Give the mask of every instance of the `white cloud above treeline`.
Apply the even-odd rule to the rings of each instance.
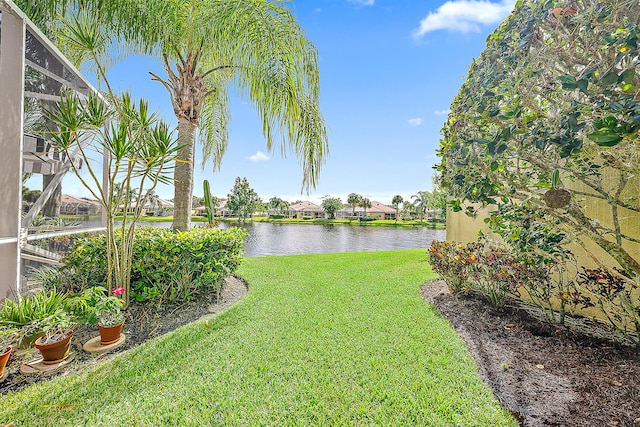
[[[414,33],[415,38],[419,38],[430,32],[440,30],[446,30],[463,33],[480,32],[482,26],[495,24],[499,24],[513,10],[516,0],[502,0],[499,2],[494,2],[487,0],[450,0],[443,4],[435,11],[430,13],[420,22],[420,26]]]
[[[450,113],[452,111],[449,109],[445,109],[447,110],[440,110],[434,111],[434,114],[439,115],[446,115]]]
[[[423,119],[421,118],[412,118],[408,120],[409,125],[414,126],[419,126],[423,123]]]
[[[250,161],[251,162],[255,163],[257,162],[269,160],[269,158],[265,153],[258,151],[256,154],[251,156],[246,159]]]

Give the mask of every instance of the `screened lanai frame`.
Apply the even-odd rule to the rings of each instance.
[[[29,131],[37,129],[44,120],[39,112],[43,108],[50,107],[60,99],[61,90],[74,90],[81,98],[97,91],[11,0],[0,0],[0,147],[1,151],[0,160],[0,298],[14,298],[21,294],[23,284],[22,265],[26,259],[41,262],[55,262],[55,255],[32,245],[34,241],[64,235],[105,229],[106,213],[102,214],[102,228],[77,228],[47,233],[30,234],[29,227],[67,171],[71,170],[71,161],[77,161],[53,152],[46,140]],[[24,172],[56,175],[26,215],[22,217],[22,180]],[[107,188],[107,172],[103,158],[103,188]]]

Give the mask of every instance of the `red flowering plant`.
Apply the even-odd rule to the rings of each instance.
[[[73,299],[71,309],[75,314],[83,323],[96,324],[106,327],[118,325],[124,321],[124,315],[121,310],[124,301],[119,296],[124,293],[124,288],[118,287],[112,289],[112,295],[109,295],[107,289],[101,286],[97,286],[86,289],[81,295]]]

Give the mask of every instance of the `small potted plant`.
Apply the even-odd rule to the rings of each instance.
[[[76,301],[76,307],[74,310],[83,322],[91,324],[97,324],[101,337],[100,341],[101,345],[107,345],[115,343],[120,337],[124,323],[124,315],[121,310],[123,302],[119,295],[123,293],[123,288],[117,288],[113,289],[113,295],[108,295],[107,289],[101,286],[97,286],[85,290],[80,299]]]
[[[69,350],[70,341],[73,335],[73,324],[71,316],[64,309],[59,309],[53,314],[43,319],[36,322],[30,326],[44,331],[44,335],[39,338],[35,341],[35,347],[40,351],[45,365],[54,364],[58,363],[64,360],[68,354]]]
[[[16,341],[18,335],[17,330],[13,328],[9,328],[5,327],[5,328],[0,329],[0,378],[4,377],[5,371],[5,367],[8,361],[11,354],[13,348],[12,344]]]
[[[96,304],[96,313],[98,326],[100,333],[102,345],[107,345],[115,343],[120,337],[124,323],[124,315],[121,310],[123,302],[119,296],[125,290],[122,288],[114,288],[113,295],[101,297]]]

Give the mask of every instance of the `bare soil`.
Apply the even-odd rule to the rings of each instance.
[[[137,346],[150,339],[172,331],[181,326],[197,320],[203,317],[220,311],[238,302],[246,293],[248,289],[247,283],[241,279],[236,277],[226,278],[219,297],[213,293],[200,295],[197,300],[178,305],[163,305],[158,307],[132,303],[127,310],[124,329],[125,341],[123,345],[107,352],[99,354],[85,352],[82,347],[84,343],[99,335],[97,326],[84,325],[75,330],[72,342],[73,361],[66,365],[63,370],[48,374],[31,374],[25,375],[20,373],[20,367],[23,362],[35,359],[39,356],[38,351],[33,349],[25,353],[12,354],[6,369],[8,373],[8,378],[0,383],[0,395],[10,391],[14,391],[33,383],[49,378],[53,375],[66,375],[106,359],[120,352]]]
[[[423,297],[430,302],[449,320],[465,342],[476,361],[479,372],[503,406],[510,410],[523,426],[599,426],[640,427],[640,355],[636,349],[617,346],[610,342],[575,335],[560,327],[543,323],[530,317],[524,311],[510,308],[497,309],[476,298],[451,294],[443,281],[434,281],[423,285]]]

